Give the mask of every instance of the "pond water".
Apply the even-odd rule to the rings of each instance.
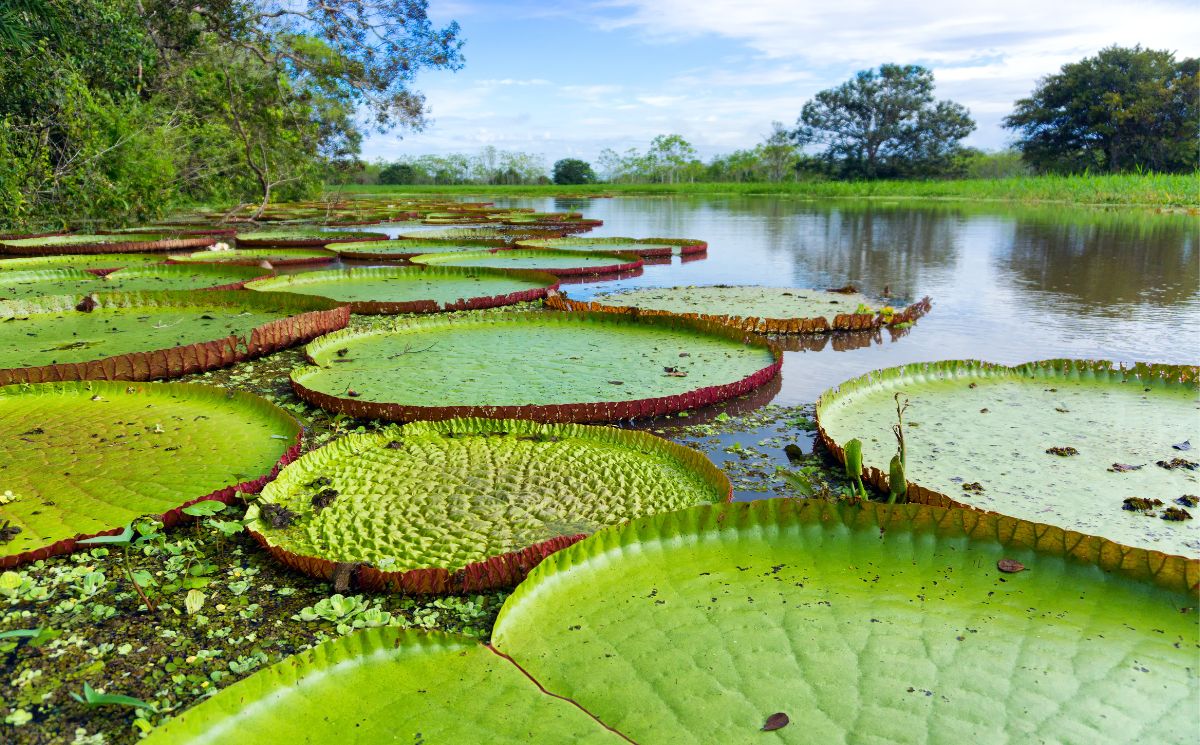
[[[680,237],[705,239],[711,248],[701,258],[646,266],[638,276],[611,281],[563,285],[569,296],[583,300],[598,292],[624,288],[716,284],[757,284],[773,286],[832,287],[852,283],[870,295],[889,288],[895,298],[933,297],[933,310],[905,333],[831,337],[818,349],[787,351],[782,382],[772,402],[788,406],[811,402],[825,389],[870,370],[918,361],[971,357],[1006,364],[1060,357],[1197,364],[1200,360],[1200,221],[1194,217],[1138,211],[1108,211],[1061,207],[1020,208],[1001,205],[920,205],[855,201],[818,202],[772,197],[607,198],[498,200],[500,204],[550,211],[576,210],[605,223],[586,236]]]

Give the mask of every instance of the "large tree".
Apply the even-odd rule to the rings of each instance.
[[[568,158],[556,161],[553,166],[553,183],[561,185],[574,185],[590,183],[596,181],[596,176],[590,164],[580,159]]]
[[[0,0],[0,225],[24,226],[145,219],[161,212],[174,197],[210,202],[251,199],[263,208],[273,196],[296,197],[314,194],[329,168],[354,160],[363,128],[422,127],[425,101],[413,87],[415,73],[424,68],[457,68],[461,63],[457,24],[435,27],[426,15],[426,0],[169,0]]]
[[[922,66],[885,64],[877,70],[860,71],[850,80],[837,87],[821,91],[804,105],[793,135],[799,145],[824,145],[823,156],[832,172],[842,177],[863,178],[930,176],[942,174],[950,170],[961,148],[960,141],[976,128],[966,107],[948,100],[936,101],[933,94],[934,80],[932,72]]]
[[[1016,101],[1014,112],[1005,119],[1005,126],[1019,132],[1018,145],[1026,162],[1039,171],[1078,172],[1087,169],[1115,172],[1139,169],[1180,173],[1196,169],[1200,155],[1197,134],[1200,129],[1200,61],[1193,57],[1177,61],[1170,51],[1111,46],[1092,57],[1062,66],[1060,73],[1043,78],[1029,97]]]

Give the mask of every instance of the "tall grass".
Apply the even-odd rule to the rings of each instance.
[[[403,185],[393,186],[331,186],[330,189],[358,193],[542,196],[578,195],[583,196],[616,195],[783,195],[812,199],[841,198],[953,200],[1196,208],[1200,206],[1200,175],[1200,171],[1190,174],[1133,174],[1057,176],[1051,175],[1008,178],[917,181],[814,181],[770,183],[597,184],[574,186]]]

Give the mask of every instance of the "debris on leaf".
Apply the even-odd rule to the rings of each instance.
[[[787,714],[782,712],[778,712],[769,716],[762,727],[761,731],[769,732],[781,729],[789,724],[790,720]]]
[[[981,483],[977,482],[973,482],[969,483],[964,483],[962,486],[963,491],[967,492],[980,493],[984,492],[984,488]]]
[[[1192,515],[1186,510],[1181,507],[1168,507],[1163,512],[1161,516],[1162,520],[1175,521],[1192,520]]]
[[[348,348],[341,348],[335,351],[338,357],[344,357],[348,354],[349,350]]]
[[[305,488],[320,489],[331,486],[332,480],[327,476],[321,476],[307,483]]]
[[[623,381],[615,380],[611,380],[606,382],[610,383],[608,384],[617,385],[624,385]]]
[[[311,503],[315,511],[319,512],[326,507],[341,493],[334,489],[325,489],[318,493],[311,498]]]
[[[291,510],[284,506],[272,503],[265,503],[260,509],[260,514],[265,522],[272,528],[281,529],[289,527],[297,518],[297,514]]]
[[[360,394],[356,391],[352,389],[347,389],[346,395],[349,397],[358,397],[362,394]]]
[[[1175,503],[1186,507],[1197,507],[1200,502],[1200,497],[1193,495],[1184,495],[1174,500]]]
[[[1045,453],[1063,457],[1078,455],[1079,451],[1075,448],[1070,446],[1055,446],[1046,449]]]
[[[1017,573],[1025,570],[1026,568],[1021,562],[1010,559],[1002,559],[997,561],[997,569],[1004,573]]]
[[[827,292],[842,294],[854,294],[858,292],[857,287],[851,284],[848,284],[839,288],[827,288]]]
[[[1129,511],[1135,511],[1153,514],[1153,510],[1163,504],[1161,500],[1153,498],[1130,497],[1123,500],[1123,509]]]
[[[1187,451],[1191,449],[1190,440],[1185,440],[1184,442],[1173,444],[1172,448],[1179,451]]]
[[[404,449],[404,443],[398,440],[391,440],[385,447],[389,449]]]
[[[1200,467],[1200,464],[1181,458],[1174,458],[1169,461],[1163,460],[1157,461],[1156,465],[1168,470],[1182,469],[1189,470],[1195,470]]]
[[[99,307],[99,303],[90,295],[88,295],[75,306],[75,310],[88,313],[92,312],[95,308]]]
[[[16,526],[12,526],[9,521],[5,520],[0,526],[0,544],[6,543],[12,540],[21,532],[21,528]]]
[[[1142,465],[1138,465],[1114,463],[1107,470],[1111,472],[1121,473],[1139,470],[1144,466]]]

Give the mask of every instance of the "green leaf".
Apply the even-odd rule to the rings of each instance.
[[[1093,743],[1190,742],[1194,737],[1196,622],[1178,609],[1194,606],[1195,564],[1134,551],[1110,573],[1063,553],[1108,552],[1099,541],[1007,518],[920,506],[832,505],[821,500],[777,500],[695,508],[632,521],[556,553],[540,564],[504,604],[491,640],[551,692],[568,697],[637,742],[751,742],[771,714],[784,711],[795,724],[779,732],[789,742],[1074,742],[1083,731]],[[995,565],[1003,558],[1021,561],[1029,571],[1005,575]],[[1174,591],[1126,575],[1153,572]]]
[[[170,745],[237,740],[248,742],[341,742],[349,736],[360,742],[494,743],[498,745],[523,745],[527,743],[621,743],[620,737],[608,732],[572,704],[544,694],[511,663],[482,645],[460,636],[375,627],[318,646],[237,683],[160,725],[145,742],[149,745]]]
[[[637,254],[605,253],[550,249],[489,249],[472,252],[437,252],[415,256],[410,260],[416,264],[468,267],[488,267],[502,269],[521,269],[548,272],[558,275],[608,274],[632,270],[642,266],[643,261]]]
[[[872,372],[823,393],[816,408],[824,442],[836,456],[852,438],[861,440],[864,478],[887,492],[889,460],[895,452],[896,394],[901,392],[909,401],[904,427],[908,500],[947,506],[968,506],[1100,536],[1125,545],[1200,558],[1200,520],[1165,521],[1159,512],[1124,511],[1122,502],[1129,497],[1157,498],[1167,505],[1184,495],[1197,493],[1199,471],[1158,466],[1179,457],[1188,462],[1200,461],[1171,447],[1184,440],[1200,441],[1200,417],[1195,416],[1200,367],[1143,364],[1124,369],[1109,362],[1053,360],[1010,367],[972,361],[921,363]],[[1069,447],[1078,452],[1068,457],[1055,456]]]
[[[212,263],[253,266],[257,266],[265,262],[274,266],[329,263],[338,257],[336,253],[319,248],[303,249],[273,248],[243,249],[216,251],[202,251],[184,255],[173,256],[174,260],[186,263]]]
[[[42,633],[43,629],[39,628],[33,629],[20,629],[4,631],[0,632],[0,640],[14,638],[36,638]]]
[[[543,272],[510,272],[499,269],[481,269],[458,267],[372,267],[290,274],[246,283],[246,288],[251,290],[321,296],[348,303],[354,313],[395,313],[486,308],[544,297],[547,289],[557,287],[558,281],[554,275]]]
[[[448,586],[422,584],[401,574],[412,571],[429,582],[445,583],[458,573],[497,585],[514,583],[523,574],[514,572],[580,535],[636,516],[729,499],[729,480],[702,454],[643,432],[579,425],[546,425],[514,420],[458,419],[435,423],[419,422],[368,434],[350,435],[309,453],[285,468],[247,511],[247,525],[275,555],[300,570],[329,578],[337,563],[367,563],[388,573],[370,580],[373,586],[396,586],[427,591],[447,591]]]
[[[208,496],[244,481],[236,473],[249,474],[251,479],[265,477],[289,448],[290,443],[269,438],[271,433],[286,432],[297,438],[300,428],[292,416],[263,400],[247,394],[195,385],[93,382],[0,386],[0,441],[4,441],[5,484],[22,498],[0,506],[0,520],[22,528],[11,540],[0,545],[0,557],[17,556],[77,536],[87,536],[125,525],[123,533],[80,541],[84,545],[126,545],[141,532],[129,524],[147,514],[155,518],[138,522],[140,530],[158,531],[160,517],[192,499]]]
[[[119,705],[156,711],[154,706],[140,699],[128,696],[116,694],[101,694],[95,691],[88,682],[83,682],[83,695],[71,691],[71,697],[91,708],[108,705]]]
[[[224,510],[226,505],[222,502],[217,500],[204,500],[182,508],[182,512],[190,516],[203,517],[212,516],[218,514]],[[272,435],[273,439],[276,436]]]
[[[675,318],[646,318],[600,313],[494,313],[474,317],[403,320],[326,335],[305,349],[315,366],[296,369],[291,377],[300,396],[321,406],[358,415],[397,420],[445,418],[449,415],[513,416],[596,421],[662,413],[722,400],[762,384],[772,377],[780,353],[770,343],[730,329]]]

